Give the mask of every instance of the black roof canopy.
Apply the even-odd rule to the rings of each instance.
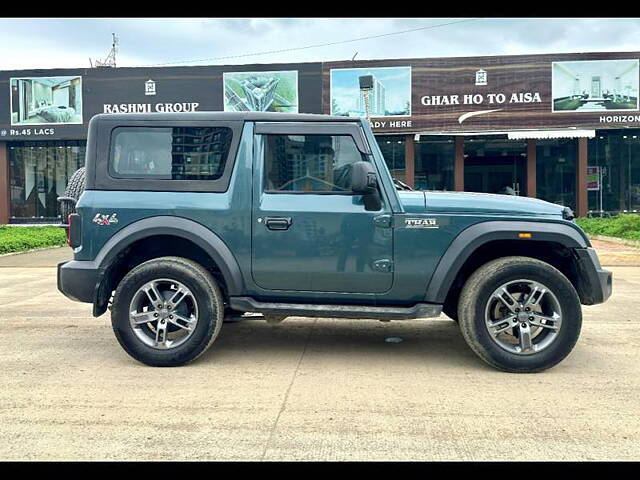
[[[270,121],[279,122],[361,122],[361,118],[319,114],[299,114],[268,112],[229,112],[207,111],[200,111],[196,112],[172,113],[130,113],[98,114],[93,117],[91,121],[98,121],[107,120],[111,122],[146,121],[160,121],[164,122],[179,121],[255,121],[266,122]]]

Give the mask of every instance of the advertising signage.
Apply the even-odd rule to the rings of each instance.
[[[368,116],[376,132],[457,132],[549,128],[583,127],[596,128],[640,125],[638,94],[640,52],[499,56],[452,58],[436,58],[331,62],[323,63],[323,103],[325,112],[347,116]],[[410,71],[410,82],[405,81]]]
[[[0,141],[10,140],[80,139],[86,137],[88,123],[92,116],[101,113],[130,113],[220,111],[273,111],[311,113],[321,113],[321,63],[302,63],[294,64],[136,68],[108,68],[12,71],[0,72]]]
[[[311,63],[176,67],[67,69],[0,72],[0,140],[85,139],[89,120],[96,114],[213,111],[264,111],[288,113],[318,113],[369,118],[376,133],[443,133],[497,131],[529,129],[640,127],[640,52],[604,52],[596,53],[405,59]]]

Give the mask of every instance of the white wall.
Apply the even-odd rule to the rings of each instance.
[[[69,87],[64,87],[62,88],[57,88],[53,89],[53,105],[59,106],[63,106],[68,107],[69,105]]]

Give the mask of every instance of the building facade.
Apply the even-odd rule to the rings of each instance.
[[[147,112],[234,111],[258,110],[293,113],[321,113],[368,117],[392,175],[419,190],[461,190],[531,196],[571,207],[578,215],[640,211],[640,115],[638,97],[640,52],[601,52],[595,53],[440,58],[218,66],[0,71],[0,223],[59,222],[58,196],[63,196],[69,176],[84,163],[88,120],[97,113]]]

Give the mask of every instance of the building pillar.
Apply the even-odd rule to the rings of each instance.
[[[6,142],[0,142],[0,224],[8,224],[10,213],[10,190],[9,167],[7,144]]]
[[[576,216],[583,217],[587,216],[588,206],[587,177],[588,152],[587,149],[587,138],[578,138],[578,148],[576,180]]]
[[[405,174],[406,182],[410,187],[415,188],[415,150],[414,135],[405,135]]]
[[[537,180],[536,161],[537,161],[536,154],[536,139],[528,139],[527,144],[527,162],[526,175],[527,181],[526,192],[526,196],[535,198],[537,194]]]
[[[464,191],[464,136],[455,136],[455,149],[454,172],[454,191]]]

